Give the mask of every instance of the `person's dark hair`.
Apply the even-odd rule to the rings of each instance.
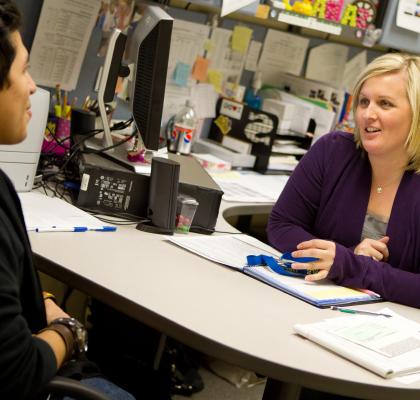
[[[11,33],[19,29],[21,24],[21,18],[19,10],[13,1],[9,0],[0,0],[0,90],[4,88],[8,83],[8,77],[10,69],[16,54],[10,39],[10,33]]]

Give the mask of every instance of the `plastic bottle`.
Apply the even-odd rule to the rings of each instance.
[[[258,93],[261,88],[262,85],[261,72],[257,71],[254,75],[251,88],[248,89],[245,96],[245,101],[248,105],[248,106],[252,108],[259,109],[261,108],[261,98]]]
[[[191,104],[190,100],[187,100],[185,106],[176,114],[174,118],[172,131],[171,138],[171,142],[169,150],[172,151],[183,154],[190,154],[192,145],[193,138],[196,130],[198,120],[197,119],[195,111],[192,104]]]

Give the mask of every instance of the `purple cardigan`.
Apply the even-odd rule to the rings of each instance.
[[[388,225],[387,234],[390,238],[388,245],[390,256],[387,262],[378,262],[369,257],[355,255],[353,251],[355,246],[359,244],[369,199],[371,183],[371,169],[368,157],[356,148],[352,135],[342,132],[334,132],[320,138],[302,159],[293,173],[273,209],[268,223],[267,232],[270,243],[282,252],[295,250],[298,243],[314,238],[319,238],[333,241],[337,244],[335,259],[327,278],[343,286],[369,289],[378,293],[387,300],[420,308],[420,176],[412,172],[405,172],[396,195]]]

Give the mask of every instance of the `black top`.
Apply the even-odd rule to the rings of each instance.
[[[38,276],[33,266],[31,249],[25,226],[19,199],[8,177],[0,169],[0,399],[25,399],[34,397],[37,393],[56,373],[56,362],[54,354],[50,346],[44,341],[31,335],[46,327],[46,314]]]

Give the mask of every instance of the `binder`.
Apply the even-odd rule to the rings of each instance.
[[[284,276],[273,271],[267,266],[246,266],[247,256],[263,254],[280,258],[282,253],[256,239],[244,234],[232,234],[207,237],[198,236],[174,237],[167,240],[189,251],[216,262],[238,270],[273,287],[320,308],[343,305],[349,305],[375,302],[383,300],[378,294],[372,292],[339,286],[329,281],[307,282],[301,277]]]

